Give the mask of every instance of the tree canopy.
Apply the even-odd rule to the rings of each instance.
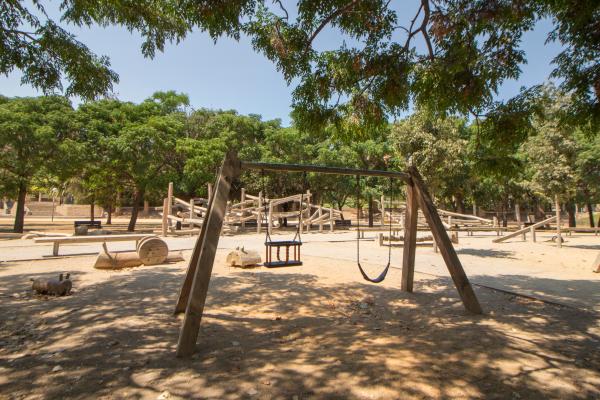
[[[140,33],[144,39],[141,52],[150,58],[168,42],[178,42],[195,30],[205,31],[215,40],[223,36],[238,38],[247,34],[256,50],[275,63],[289,83],[298,83],[294,91],[295,120],[299,127],[317,129],[332,125],[343,131],[360,132],[357,127],[367,128],[384,125],[389,117],[409,109],[411,104],[443,114],[448,112],[481,116],[507,110],[494,101],[494,95],[504,80],[518,78],[521,65],[528,60],[521,47],[522,36],[542,18],[550,18],[554,27],[547,40],[560,42],[565,48],[556,58],[553,76],[563,79],[563,88],[572,94],[572,113],[565,114],[597,123],[600,117],[600,37],[597,33],[600,16],[600,4],[593,0],[578,1],[536,0],[503,1],[491,0],[421,0],[397,5],[386,0],[301,0],[296,3],[275,0],[195,1],[165,0],[136,2],[133,8],[126,2],[106,0],[91,2],[64,0],[60,3],[61,22],[82,26],[99,25],[121,25]],[[0,72],[7,73],[16,68],[24,72],[24,81],[48,92],[62,89],[61,78],[69,82],[66,93],[91,98],[109,92],[118,75],[109,68],[109,59],[94,54],[46,14],[41,3],[37,1],[28,7],[18,0],[2,2],[0,25]],[[319,37],[325,31],[333,31],[341,37],[339,47],[319,49]]]

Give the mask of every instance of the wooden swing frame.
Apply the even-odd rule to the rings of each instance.
[[[413,292],[418,207],[421,208],[465,308],[469,313],[482,314],[481,307],[440,218],[436,208],[417,169],[412,167],[405,172],[354,169],[308,165],[276,164],[240,161],[235,152],[229,152],[225,157],[214,185],[215,189],[209,201],[207,216],[202,226],[190,260],[185,279],[181,288],[174,314],[185,313],[178,342],[176,355],[181,358],[194,354],[213,266],[214,260],[233,181],[238,178],[244,169],[296,172],[314,172],[330,174],[390,177],[402,180],[407,186],[402,274],[401,281],[401,291]]]

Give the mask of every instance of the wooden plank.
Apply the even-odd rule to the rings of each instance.
[[[146,237],[152,237],[157,235],[151,234],[124,234],[122,235],[100,235],[80,236],[58,237],[53,237],[35,238],[34,241],[36,243],[83,243],[106,242],[119,241],[138,240],[142,239]]]
[[[492,242],[495,243],[499,243],[511,238],[521,235],[522,233],[526,233],[532,229],[542,226],[554,221],[557,217],[555,216],[549,218],[534,224],[518,230],[507,235],[493,240]]]
[[[234,153],[230,151],[225,158],[212,196],[210,211],[205,220],[206,230],[202,242],[186,309],[177,347],[177,356],[182,357],[191,355],[195,349],[213,265],[231,188],[231,182],[240,174],[239,163]]]
[[[408,292],[413,292],[414,273],[416,246],[417,222],[418,211],[417,200],[415,196],[415,192],[414,185],[411,183],[406,185],[406,189],[407,205],[405,215],[405,228],[403,254],[403,262],[401,284],[401,290]]]
[[[417,169],[413,166],[408,169],[413,181],[420,208],[421,208],[429,225],[436,244],[438,246],[447,267],[464,305],[467,310],[478,315],[482,313],[481,307],[451,242],[428,192]]]

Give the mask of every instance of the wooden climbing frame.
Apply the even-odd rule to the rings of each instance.
[[[420,207],[429,226],[464,306],[470,313],[481,314],[482,310],[434,204],[418,171],[413,166],[406,172],[381,171],[305,165],[275,164],[239,161],[235,152],[229,152],[225,158],[215,182],[213,194],[209,203],[206,219],[201,228],[175,308],[175,314],[185,312],[184,318],[177,347],[177,356],[181,357],[190,356],[195,350],[215,256],[229,197],[232,182],[239,177],[243,169],[301,172],[313,172],[331,174],[390,177],[401,180],[406,184],[407,201],[405,217],[405,228],[401,285],[402,291],[413,292],[418,207]]]

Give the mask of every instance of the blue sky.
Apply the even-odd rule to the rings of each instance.
[[[158,53],[154,59],[146,59],[141,55],[140,46],[142,41],[139,36],[117,27],[81,29],[70,26],[70,31],[97,54],[109,56],[114,70],[120,75],[120,81],[115,87],[115,94],[122,100],[138,102],[150,96],[153,92],[161,90],[174,90],[188,94],[193,108],[234,109],[243,114],[260,114],[265,119],[280,118],[286,126],[289,122],[292,87],[288,87],[282,76],[271,62],[253,51],[249,40],[243,37],[239,42],[225,38],[214,44],[208,35],[198,32],[192,34],[183,42],[177,45],[168,45],[163,53]],[[509,98],[518,93],[520,87],[544,82],[552,70],[551,60],[561,51],[558,44],[545,44],[546,36],[551,28],[550,21],[541,21],[535,30],[526,34],[522,46],[527,54],[528,64],[522,66],[522,75],[518,81],[508,81],[502,87],[498,95],[499,100]],[[0,94],[7,96],[30,96],[39,94],[32,87],[20,85],[20,74],[16,72],[6,77],[0,76]],[[318,43],[318,47],[334,47],[340,42],[334,31],[324,32]]]

